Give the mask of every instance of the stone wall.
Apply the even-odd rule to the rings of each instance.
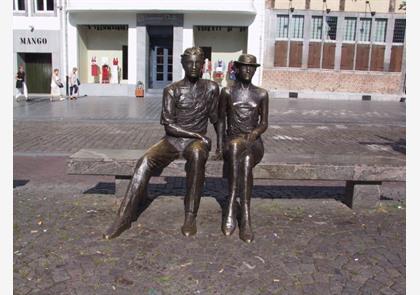
[[[262,87],[270,90],[293,91],[328,92],[372,93],[389,94],[401,94],[401,73],[346,72],[342,72],[323,70],[307,70],[285,69],[273,69],[266,68],[263,72],[263,76]]]

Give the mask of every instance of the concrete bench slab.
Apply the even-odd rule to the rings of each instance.
[[[395,182],[406,180],[405,157],[388,156],[390,157],[380,156],[344,155],[335,154],[331,155],[286,155],[266,153],[262,161],[253,169],[254,179],[306,180],[333,180],[346,181],[346,196],[343,202],[351,208],[362,208],[375,206],[379,202],[380,194],[380,186],[382,182],[390,181]],[[83,149],[69,157],[67,164],[67,173],[82,175],[110,175],[116,177],[116,195],[120,196],[124,194],[134,170],[136,164],[146,150]],[[180,159],[173,162],[155,176],[180,177],[185,177],[185,160]],[[206,177],[223,177],[223,161],[214,161],[211,154],[206,166]]]

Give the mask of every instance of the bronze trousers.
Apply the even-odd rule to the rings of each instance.
[[[177,138],[166,136],[146,151],[142,158],[137,163],[134,173],[122,202],[118,211],[118,216],[121,222],[132,222],[138,219],[140,204],[145,201],[147,197],[147,186],[152,175],[156,172],[160,171],[167,166],[173,161],[181,156],[186,159],[186,195],[184,201],[185,212],[196,215],[198,210],[201,196],[204,184],[205,172],[205,164],[207,160],[209,152],[205,143],[198,139],[193,139]]]

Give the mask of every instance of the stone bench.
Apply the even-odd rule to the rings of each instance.
[[[374,208],[380,200],[382,182],[405,182],[405,158],[401,157],[342,155],[296,155],[296,156],[266,153],[262,161],[253,170],[254,179],[303,180],[340,181],[346,181],[346,190],[343,202],[352,209]],[[121,197],[125,192],[136,164],[143,154],[144,150],[82,149],[69,157],[67,164],[67,173],[81,175],[106,175],[115,177],[116,191],[116,196]],[[177,177],[185,177],[185,160],[180,159],[173,162],[156,176]],[[217,161],[211,160],[212,154],[206,164],[206,177],[223,177],[223,161]]]

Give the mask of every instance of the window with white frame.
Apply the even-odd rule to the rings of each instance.
[[[291,20],[290,31],[290,38],[293,39],[303,39],[304,20],[304,16],[302,15],[293,15]]]
[[[53,12],[54,10],[54,0],[35,0],[35,11],[38,12]]]
[[[26,9],[25,4],[25,0],[13,0],[13,10],[16,11],[25,11]]]
[[[353,43],[356,39],[356,30],[357,18],[355,17],[345,17],[344,22],[344,35],[343,40],[346,41],[353,41]]]
[[[395,21],[393,39],[393,43],[404,43],[406,26],[406,19],[396,19]]]
[[[323,23],[323,17],[321,16],[312,16],[311,23],[311,39],[314,40],[320,40],[322,39],[322,35],[323,29],[322,31]]]
[[[371,34],[372,20],[371,18],[360,18],[360,34],[359,41],[362,42],[370,42],[371,38]]]
[[[387,19],[376,19],[375,22],[375,27],[374,42],[377,42],[384,43],[386,39],[387,21]]]
[[[293,15],[290,19],[290,27],[289,24],[289,15],[279,15],[277,16],[278,20],[278,25],[277,38],[286,39],[290,38],[291,39],[303,39],[304,17],[305,16],[299,15]]]
[[[333,17],[327,16],[326,18],[325,25],[325,29],[326,33],[325,36],[326,40],[336,40],[337,28],[337,17]]]
[[[289,17],[288,15],[279,15],[277,16],[278,20],[278,28],[277,37],[280,38],[284,39],[288,38]]]

